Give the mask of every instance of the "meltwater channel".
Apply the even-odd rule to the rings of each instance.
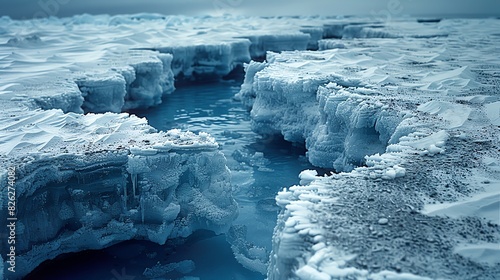
[[[313,169],[305,157],[305,149],[292,144],[277,136],[261,136],[251,130],[251,122],[249,113],[240,102],[234,100],[233,96],[240,90],[240,84],[233,81],[222,82],[188,86],[178,88],[175,92],[165,98],[160,106],[151,109],[146,112],[136,112],[137,116],[146,117],[151,125],[160,130],[179,128],[197,133],[201,131],[208,132],[216,139],[227,160],[227,164],[230,170],[234,196],[239,206],[239,216],[234,222],[235,227],[246,229],[245,241],[247,245],[254,246],[254,252],[261,250],[263,261],[267,261],[271,248],[272,236],[279,210],[275,202],[275,195],[284,187],[288,187],[299,183],[298,174],[305,169]],[[214,275],[210,276],[196,275],[202,279],[221,279]],[[264,275],[256,274],[253,279],[263,279]],[[233,276],[225,279],[239,279]]]
[[[245,280],[264,280],[265,275],[248,269],[237,262],[231,246],[239,253],[250,255],[261,262],[261,268],[267,262],[271,248],[272,236],[279,210],[275,203],[275,195],[284,187],[288,187],[299,183],[298,175],[302,170],[314,168],[306,161],[304,148],[295,146],[276,136],[262,136],[252,132],[250,115],[240,102],[233,100],[233,96],[240,90],[240,83],[232,81],[178,87],[171,95],[165,96],[161,105],[147,110],[131,112],[139,116],[147,118],[150,124],[157,129],[165,131],[176,128],[198,132],[202,131],[210,133],[217,140],[230,168],[234,196],[239,205],[239,216],[233,223],[235,231],[240,233],[236,240],[224,235],[215,236],[212,232],[197,231],[185,240],[170,240],[163,246],[147,241],[129,240],[98,251],[87,251],[62,255],[51,261],[45,262],[24,279],[79,280],[97,279],[108,280],[175,279],[228,280],[232,279]],[[157,263],[166,264],[173,263],[171,271],[160,277],[147,277],[143,274],[146,268],[153,268]]]

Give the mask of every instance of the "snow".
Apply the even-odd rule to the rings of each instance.
[[[125,240],[135,239],[146,239],[163,245],[168,238],[184,237],[201,228],[221,232],[225,232],[237,214],[236,204],[232,197],[228,170],[225,165],[226,161],[214,139],[205,133],[196,134],[178,130],[158,132],[147,124],[146,120],[123,113],[88,114],[64,113],[60,110],[34,110],[12,114],[1,119],[0,128],[3,132],[0,138],[0,148],[4,170],[9,166],[16,166],[16,191],[18,205],[26,205],[17,213],[20,218],[18,228],[30,229],[17,235],[18,275],[26,274],[43,261],[64,253],[106,247]],[[66,229],[64,236],[57,233],[69,223],[81,225],[71,230]],[[2,173],[2,180],[6,179],[6,173]]]
[[[313,181],[316,177],[318,174],[316,170],[304,170],[299,174],[300,182],[301,185],[306,185]]]
[[[500,102],[492,102],[494,103],[489,103],[485,105],[486,112],[487,116],[491,122],[491,123],[495,125],[500,126]]]
[[[273,239],[273,249],[267,269],[268,279],[423,279],[448,278],[465,279],[474,274],[493,280],[500,272],[497,264],[500,235],[498,230],[499,112],[498,85],[499,21],[495,19],[457,19],[423,23],[410,18],[378,23],[370,19],[306,17],[285,18],[193,17],[140,14],[131,16],[82,16],[21,21],[0,17],[0,132],[1,181],[5,181],[7,166],[17,166],[16,190],[19,213],[17,244],[17,278],[24,276],[42,262],[64,253],[93,249],[101,249],[125,240],[143,239],[162,244],[171,238],[186,237],[199,228],[221,233],[227,232],[238,213],[226,160],[213,136],[203,132],[195,133],[179,129],[158,132],[142,119],[124,112],[157,106],[165,95],[175,91],[174,82],[218,80],[243,66],[247,75],[237,96],[250,111],[253,130],[265,136],[281,134],[287,141],[305,145],[310,164],[339,172],[322,178],[315,169],[301,172],[300,185],[287,187],[276,195],[276,203],[281,208]],[[230,241],[237,260],[247,268],[264,273],[267,257],[265,249],[251,244],[239,233]],[[159,264],[143,272],[147,278],[161,277],[171,271],[187,273],[195,269],[192,260],[179,263]],[[237,161],[271,174],[264,153],[235,150],[232,156]],[[0,200],[7,196],[3,187]]]
[[[486,263],[492,266],[500,264],[499,258],[500,254],[500,248],[499,244],[495,243],[484,243],[486,244],[462,245],[458,246],[454,249],[456,253],[472,260],[476,262],[482,263]]]
[[[237,96],[250,108],[254,130],[263,134],[281,134],[289,141],[306,144],[308,161],[314,165],[343,172],[326,177],[317,177],[311,170],[301,173],[301,185],[283,189],[275,198],[281,209],[273,241],[273,249],[268,279],[335,279],[344,277],[368,279],[427,279],[444,278],[465,279],[476,272],[486,279],[495,279],[500,272],[497,267],[489,265],[498,255],[499,236],[498,225],[498,174],[495,168],[500,157],[498,152],[499,134],[496,125],[499,105],[495,96],[498,86],[495,76],[500,61],[490,53],[498,48],[498,37],[491,35],[498,26],[497,20],[446,20],[433,27],[437,36],[430,36],[428,28],[421,34],[409,32],[403,23],[400,36],[372,35],[383,39],[360,39],[374,33],[353,28],[344,29],[358,39],[340,40],[319,41],[320,51],[270,52],[263,63],[252,62],[246,66],[245,83]],[[459,254],[474,261],[474,267],[462,262]],[[491,244],[483,245],[485,240],[492,240]],[[471,249],[461,249],[468,243]]]
[[[471,216],[480,217],[493,223],[499,223],[500,219],[500,182],[497,180],[491,180],[484,176],[477,175],[471,178],[469,184],[477,186],[482,186],[483,191],[468,197],[462,198],[455,202],[427,204],[423,208],[422,213],[428,215],[436,215],[457,218]]]
[[[439,101],[430,101],[426,103],[418,106],[417,109],[419,111],[428,113],[432,115],[437,115],[441,117],[445,121],[449,122],[448,128],[454,128],[462,126],[469,116],[472,111],[472,109],[466,106],[459,104],[454,104],[449,102]]]
[[[146,108],[159,104],[163,95],[174,91],[174,78],[187,81],[220,78],[251,59],[264,57],[267,51],[304,50],[309,46],[316,46],[321,34],[330,28],[326,23],[332,21],[324,18],[262,18],[224,17],[220,18],[171,16],[139,14],[133,15],[109,16],[105,15],[95,16],[84,15],[60,19],[53,17],[46,19],[17,21],[4,17],[0,20],[4,31],[0,36],[0,51],[2,80],[0,84],[2,95],[8,94],[8,98],[20,98],[26,102],[34,103],[33,107],[48,109],[61,109],[66,112],[119,112],[139,108]],[[315,25],[312,29],[303,27],[306,23]]]

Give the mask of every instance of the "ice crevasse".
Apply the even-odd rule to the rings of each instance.
[[[175,79],[187,81],[221,78],[245,63],[246,78],[238,97],[250,109],[254,130],[262,134],[281,134],[288,141],[306,144],[308,160],[314,165],[341,171],[328,177],[318,177],[313,170],[299,174],[303,185],[285,188],[275,198],[281,210],[273,240],[273,247],[268,274],[268,279],[403,279],[496,277],[499,266],[485,264],[479,256],[500,241],[498,220],[492,210],[498,190],[498,76],[498,58],[487,55],[498,53],[498,20],[444,20],[438,23],[424,24],[411,20],[382,23],[361,19],[300,18],[250,19],[243,17],[224,18],[147,15],[109,17],[84,15],[70,18],[19,22],[0,17],[0,115],[0,152],[2,171],[0,181],[6,182],[8,166],[16,166],[16,194],[19,212],[16,278],[27,274],[41,262],[66,252],[103,248],[128,239],[144,239],[162,244],[169,238],[184,237],[201,228],[225,233],[238,211],[232,196],[228,168],[215,140],[206,133],[195,134],[181,130],[155,131],[145,120],[120,112],[158,105],[163,95],[173,92]],[[470,211],[448,219],[450,210],[465,205]],[[6,207],[6,188],[1,188],[1,207]],[[487,194],[468,199],[485,189]],[[8,213],[2,209],[3,221]]]
[[[9,167],[16,167],[16,200],[19,220],[16,233],[16,278],[21,278],[42,262],[64,253],[103,248],[129,239],[143,239],[162,244],[169,238],[185,237],[198,229],[207,229],[218,233],[225,232],[238,213],[232,196],[228,170],[217,143],[210,135],[174,130],[163,132],[155,131],[145,120],[120,112],[157,106],[164,95],[174,92],[174,79],[188,81],[221,78],[252,58],[261,60],[268,50],[275,51],[316,48],[325,30],[331,28],[323,25],[325,19],[314,19],[315,28],[302,28],[311,18],[300,18],[288,20],[252,18],[252,25],[247,18],[231,18],[232,25],[227,24],[227,18],[143,15],[130,16],[93,16],[85,15],[62,19],[55,18],[21,21],[1,17],[0,46],[0,101],[1,117],[0,154],[2,162],[1,182],[7,181]],[[2,188],[2,219],[9,215],[6,209],[7,188]]]

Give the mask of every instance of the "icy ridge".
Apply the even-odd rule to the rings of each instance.
[[[261,134],[281,134],[290,142],[305,143],[311,163],[345,172],[317,178],[315,171],[304,171],[300,176],[302,185],[286,188],[275,197],[281,210],[273,240],[273,250],[268,279],[468,279],[472,278],[495,279],[499,273],[498,263],[500,235],[498,208],[499,176],[497,169],[499,159],[498,104],[498,58],[488,55],[498,51],[497,20],[447,20],[438,27],[448,30],[447,37],[413,36],[404,40],[393,38],[362,40],[334,40],[319,44],[321,48],[333,48],[318,52],[297,52],[269,53],[265,62],[252,62],[246,66],[245,83],[237,97],[250,107],[254,129]]]
[[[61,108],[66,112],[119,112],[158,105],[163,95],[174,91],[174,77],[178,80],[220,79],[251,59],[263,59],[267,51],[279,51],[314,49],[326,46],[319,41],[324,38],[359,37],[403,37],[435,32],[430,30],[422,33],[423,25],[416,22],[381,23],[369,18],[354,22],[348,20],[316,17],[289,18],[209,17],[164,16],[153,14],[139,14],[127,16],[94,16],[84,15],[61,19],[55,18],[39,20],[17,21],[4,17],[0,20],[5,30],[0,36],[0,62],[3,79],[0,83],[0,88],[16,92],[16,96],[34,102],[36,107],[47,109]],[[400,28],[398,35],[383,35],[395,33],[395,26]],[[364,32],[370,28],[376,28],[377,32]],[[34,71],[25,71],[26,64]],[[68,34],[63,38],[59,35]]]
[[[417,103],[414,99],[424,103],[436,97],[479,93],[483,89],[490,91],[494,83],[491,69],[495,69],[495,60],[488,61],[480,54],[497,51],[493,44],[483,44],[473,51],[463,47],[462,36],[451,22],[446,25],[450,32],[448,37],[429,38],[423,37],[399,39],[334,40],[336,45],[331,49],[315,52],[298,52],[268,53],[266,62],[253,61],[245,66],[246,76],[240,92],[236,95],[251,111],[254,130],[262,134],[281,134],[290,142],[305,143],[308,153],[308,159],[315,165],[326,168],[334,168],[339,171],[348,171],[364,162],[364,155],[382,153],[388,144],[398,140],[399,135],[393,137],[396,127],[415,108],[404,104]],[[484,21],[472,21],[463,28],[469,33],[471,45],[484,39],[472,32],[485,24],[485,34],[493,33],[498,24],[495,20]],[[464,59],[454,62],[449,53],[460,55]],[[444,118],[448,121],[457,122],[458,126],[463,120]],[[478,76],[476,71],[484,71],[484,75]],[[471,63],[473,59],[484,65]],[[371,145],[363,145],[362,141],[368,141]],[[401,98],[406,102],[396,102]],[[462,21],[454,24],[461,26]],[[488,80],[479,82],[483,77]]]
[[[17,209],[16,262],[16,272],[13,279],[24,276],[42,262],[64,253],[103,248],[129,239],[143,239],[162,244],[169,238],[185,237],[198,229],[207,229],[219,233],[227,231],[230,224],[237,214],[236,204],[232,197],[229,172],[225,164],[226,160],[214,139],[206,133],[195,134],[178,130],[158,132],[148,125],[146,120],[124,114],[92,114],[82,115],[71,113],[65,114],[59,110],[38,110],[3,118],[0,122],[0,127],[4,132],[0,138],[3,170],[14,166],[16,170],[16,203],[24,206]],[[3,171],[0,176],[2,183],[7,181],[7,172]],[[7,188],[2,188],[2,196],[7,197]],[[7,212],[2,210],[2,217],[6,219]]]

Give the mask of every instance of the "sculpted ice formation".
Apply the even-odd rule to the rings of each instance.
[[[496,73],[500,61],[488,55],[493,49],[498,50],[498,37],[489,37],[498,26],[498,20],[470,21],[445,21],[440,27],[447,35],[430,39],[425,35],[402,39],[338,40],[321,40],[318,46],[324,51],[268,53],[266,62],[246,64],[245,83],[237,96],[250,108],[254,129],[264,134],[282,134],[287,140],[306,144],[308,160],[314,165],[349,172],[314,178],[315,172],[305,171],[300,175],[302,185],[283,189],[275,198],[282,208],[275,231],[268,279],[431,279],[444,278],[465,279],[479,275],[484,279],[495,279],[500,272],[493,258],[498,257],[498,245],[500,241],[498,206],[499,184],[498,172],[483,164],[485,154],[491,155],[498,162],[499,133],[492,107],[498,114]]]
[[[18,209],[18,228],[16,244],[18,277],[24,275],[43,261],[64,253],[103,248],[124,240],[143,239],[163,244],[167,238],[185,237],[197,229],[208,229],[218,232],[225,232],[237,213],[236,205],[232,197],[228,170],[225,166],[225,159],[213,137],[203,133],[198,135],[178,130],[157,132],[147,124],[146,120],[124,114],[79,115],[72,113],[65,114],[59,110],[48,110],[14,114],[3,118],[0,125],[2,132],[0,149],[4,158],[2,165],[6,171],[8,166],[16,166],[16,189]]]
[[[281,134],[287,141],[305,144],[311,164],[341,172],[324,177],[311,170],[300,173],[301,186],[286,187],[275,198],[281,210],[274,236],[267,277],[271,279],[396,279],[475,278],[494,279],[500,272],[496,260],[500,236],[497,213],[499,188],[498,85],[499,21],[495,19],[425,22],[408,19],[382,23],[367,19],[203,17],[166,17],[146,14],[134,16],[77,16],[70,18],[20,22],[0,17],[0,148],[2,185],[8,180],[8,166],[16,166],[16,195],[18,211],[15,278],[24,276],[42,262],[66,252],[103,248],[125,240],[142,239],[162,244],[169,238],[186,237],[199,228],[226,233],[237,214],[226,160],[211,135],[175,130],[155,131],[145,120],[122,112],[159,105],[164,95],[173,92],[175,83],[221,79],[245,64],[246,78],[237,97],[251,110],[253,130],[264,135]],[[243,228],[233,228],[236,259],[248,268],[264,272],[267,259],[265,251],[242,240]],[[143,272],[146,277],[155,278],[173,270],[192,271],[193,262],[180,263],[161,264]],[[240,160],[267,171],[263,154],[235,154]],[[1,189],[2,220],[7,220],[6,187]],[[9,266],[3,246],[1,269]]]

